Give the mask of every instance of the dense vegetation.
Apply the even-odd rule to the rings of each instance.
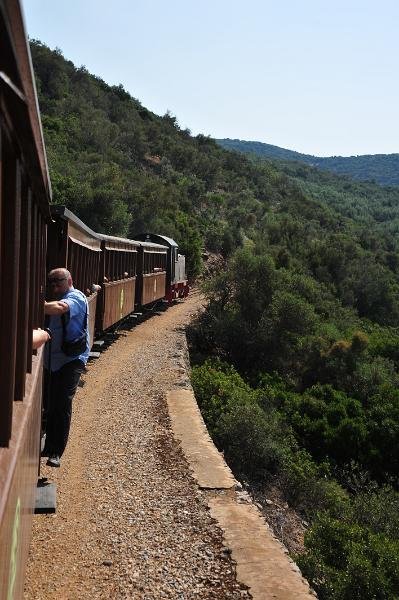
[[[240,152],[247,154],[269,159],[278,159],[301,162],[319,169],[333,172],[338,174],[351,176],[354,180],[373,181],[383,185],[399,186],[399,153],[393,154],[365,155],[345,157],[338,156],[326,157],[320,157],[304,154],[261,142],[226,139],[216,140],[223,148]]]
[[[145,230],[160,231],[176,239],[187,256],[190,275],[195,276],[200,270],[202,244],[214,251],[228,251],[236,244],[240,223],[262,217],[266,209],[264,202],[276,193],[269,176],[270,167],[258,168],[245,158],[223,151],[213,140],[201,135],[193,138],[188,130],[181,130],[175,117],[168,113],[161,118],[150,112],[120,86],[109,86],[99,78],[89,74],[84,67],[77,68],[58,51],[52,51],[38,41],[32,41],[31,47],[53,190],[53,203],[64,204],[95,230],[120,235],[131,235]]]
[[[299,164],[258,161],[221,149],[213,140],[181,130],[174,116],[156,117],[120,86],[112,87],[35,41],[32,47],[55,202],[65,204],[96,230],[129,236],[140,230],[150,229],[174,236],[188,255],[192,276],[200,271],[202,246],[222,260],[223,266],[204,279],[209,304],[192,329],[193,384],[210,431],[237,474],[257,489],[278,486],[287,501],[311,524],[306,537],[306,552],[297,560],[322,599],[389,599],[399,597],[399,498],[398,494],[399,390],[399,258],[397,236],[397,190],[341,179]]]
[[[321,252],[315,269],[312,254],[293,259],[283,235],[235,251],[223,272],[216,274],[208,285],[209,307],[195,325],[191,334],[199,365],[193,368],[193,384],[199,404],[218,447],[222,449],[237,475],[250,482],[255,489],[279,487],[287,501],[312,523],[305,540],[307,552],[297,560],[321,599],[347,599],[396,598],[399,594],[399,513],[398,474],[399,413],[398,368],[399,333],[393,313],[386,314],[393,326],[374,321],[382,315],[382,298],[361,318],[356,307],[347,305],[348,296],[340,291],[343,280],[350,276],[350,265],[337,261],[349,240],[338,233],[329,237],[332,262]],[[328,264],[337,264],[338,270],[326,277]],[[295,241],[297,249],[301,247],[303,238],[300,233]],[[397,294],[395,290],[392,308],[397,307]],[[363,256],[366,275],[368,270],[367,257]],[[212,358],[201,363],[205,355]]]

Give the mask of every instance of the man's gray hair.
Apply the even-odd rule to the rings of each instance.
[[[67,279],[71,277],[71,273],[65,268],[61,267],[60,268],[56,268],[50,271],[48,275],[50,277],[53,275],[58,274],[62,274],[63,277],[67,278]]]

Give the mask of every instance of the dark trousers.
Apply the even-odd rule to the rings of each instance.
[[[62,456],[68,440],[72,413],[72,401],[78,385],[80,377],[84,369],[84,363],[79,360],[74,360],[64,365],[60,370],[51,372],[45,370],[44,387],[45,391],[44,400],[44,428],[46,432],[46,438],[45,449],[51,455],[55,455]]]

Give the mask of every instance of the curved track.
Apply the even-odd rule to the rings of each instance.
[[[189,381],[184,327],[201,305],[201,296],[195,295],[126,333],[92,365],[85,377],[85,385],[76,396],[71,438],[60,470],[43,469],[43,473],[57,481],[59,506],[56,515],[36,517],[25,594],[26,600],[110,598],[152,600],[167,598],[180,600],[253,598],[257,600],[309,600],[314,597],[284,548],[276,540],[246,493],[234,490],[240,488],[209,438],[195,401]]]
[[[221,532],[210,517],[205,498],[196,485],[170,428],[165,399],[166,391],[185,384],[187,375],[184,360],[184,327],[201,303],[199,296],[194,295],[183,303],[176,305],[160,316],[155,316],[124,335],[90,366],[83,388],[76,394],[70,441],[60,470],[44,468],[43,473],[57,482],[58,504],[56,515],[35,517],[33,539],[25,590],[25,599],[132,598],[142,599],[241,598],[248,595],[236,580],[234,566],[229,555],[224,550]]]

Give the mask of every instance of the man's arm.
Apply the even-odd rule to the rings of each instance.
[[[53,301],[49,302],[45,302],[44,309],[45,314],[51,316],[59,316],[69,311],[69,306],[66,302],[60,301]]]

